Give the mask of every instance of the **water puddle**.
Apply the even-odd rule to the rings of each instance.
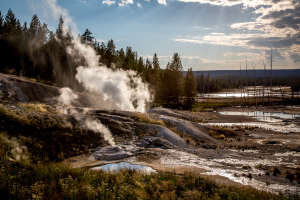
[[[135,165],[125,162],[122,162],[118,163],[112,163],[101,166],[99,167],[95,167],[91,169],[94,170],[99,170],[99,169],[107,171],[116,172],[119,170],[124,169],[129,169],[134,170],[141,171],[147,174],[156,173],[156,170],[155,170],[150,167],[142,165]]]
[[[277,113],[267,113],[259,111],[251,112],[235,112],[226,111],[222,112],[218,112],[221,114],[226,115],[234,115],[249,116],[255,118],[260,121],[269,122],[279,122],[283,120],[281,119],[293,119],[296,117],[300,117],[300,115],[295,114]]]

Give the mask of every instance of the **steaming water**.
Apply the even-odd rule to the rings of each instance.
[[[235,112],[226,111],[222,112],[218,112],[221,114],[226,115],[236,115],[249,116],[255,118],[260,121],[271,122],[276,122],[283,121],[281,119],[295,119],[295,117],[300,117],[300,115],[295,114],[277,113],[267,113],[259,111],[251,112]],[[276,118],[280,118],[280,119],[276,119]]]
[[[118,163],[111,163],[103,166],[91,168],[94,170],[98,170],[100,169],[108,171],[112,171],[117,172],[118,170],[125,169],[129,169],[134,170],[141,171],[147,174],[156,173],[156,170],[155,170],[150,167],[142,165],[135,165],[125,162],[122,162]]]

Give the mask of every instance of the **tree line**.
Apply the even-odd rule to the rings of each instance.
[[[68,87],[81,92],[85,92],[84,88],[75,78],[77,67],[85,63],[84,59],[79,59],[68,53],[68,48],[72,48],[72,42],[74,38],[71,28],[64,30],[64,20],[61,16],[55,33],[49,30],[46,23],[41,23],[37,15],[33,15],[30,25],[26,22],[22,25],[10,8],[4,17],[0,10],[0,71],[34,79],[40,82],[61,87]],[[137,52],[128,47],[124,50],[123,48],[117,50],[112,39],[105,44],[104,42],[99,42],[92,36],[92,32],[88,29],[81,35],[79,34],[76,39],[79,39],[83,44],[91,46],[100,57],[99,63],[105,65],[113,70],[121,69],[126,70],[134,70],[145,82],[149,83],[149,88],[152,94],[155,104],[170,107],[180,107],[191,108],[194,102],[194,98],[197,94],[196,85],[196,80],[191,68],[184,77],[183,73],[183,68],[180,57],[178,53],[174,53],[172,59],[163,70],[160,66],[158,55],[154,54],[152,61],[147,58],[144,63],[143,57],[139,56]]]

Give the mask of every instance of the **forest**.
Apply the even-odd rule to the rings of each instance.
[[[86,65],[84,59],[78,59],[68,53],[68,48],[72,48],[74,36],[70,27],[65,30],[64,18],[61,16],[55,33],[49,30],[46,23],[41,23],[37,15],[33,15],[30,25],[26,22],[22,25],[10,8],[5,16],[0,11],[0,72],[12,74],[28,78],[43,83],[60,87],[68,87],[80,92],[85,92],[84,88],[75,78],[77,67]],[[149,89],[152,93],[155,105],[159,105],[176,108],[180,107],[191,108],[194,102],[195,96],[199,93],[218,92],[228,88],[238,88],[246,85],[246,81],[244,77],[234,77],[211,78],[202,74],[195,77],[192,68],[183,76],[183,67],[179,53],[174,53],[172,59],[163,70],[160,65],[158,55],[154,53],[152,61],[147,58],[146,60],[130,47],[117,49],[112,38],[106,44],[103,42],[99,42],[92,36],[92,32],[88,29],[83,33],[78,35],[75,39],[80,40],[83,44],[92,46],[96,53],[100,56],[99,63],[114,70],[122,69],[136,71],[143,81],[149,83]],[[292,85],[291,79],[279,80],[274,79],[273,85],[280,84]],[[263,79],[258,79],[255,84],[259,85],[266,84]],[[249,78],[249,86],[254,84],[254,78]],[[299,90],[299,87],[294,85],[293,90]]]

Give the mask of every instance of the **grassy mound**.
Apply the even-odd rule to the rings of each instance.
[[[0,129],[1,132],[6,132],[8,136],[17,138],[22,144],[26,146],[28,150],[33,156],[31,156],[34,162],[41,161],[57,161],[62,160],[65,158],[87,152],[86,140],[86,136],[81,129],[71,125],[67,126],[62,118],[52,115],[40,113],[31,113],[25,112],[16,114],[16,113],[6,108],[0,107],[0,122],[1,120]],[[100,136],[95,135],[95,139],[100,139]]]

